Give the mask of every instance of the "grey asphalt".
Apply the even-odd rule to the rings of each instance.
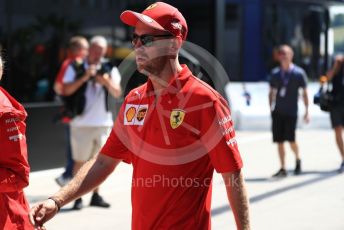
[[[340,157],[335,142],[332,130],[326,129],[304,129],[298,131],[297,136],[301,154],[304,174],[297,176],[291,175],[295,164],[295,158],[287,145],[287,164],[290,174],[286,179],[271,179],[271,175],[279,169],[276,146],[271,143],[271,135],[269,131],[238,131],[237,136],[239,146],[244,162],[244,170],[250,201],[252,229],[273,229],[286,230],[295,229],[299,230],[318,229],[344,230],[344,173],[340,174],[336,172],[340,163]],[[46,224],[48,230],[75,229],[85,230],[102,229],[106,230],[115,229],[125,230],[131,228],[131,210],[130,191],[132,166],[123,163],[119,165],[115,172],[107,179],[101,187],[101,195],[112,204],[109,209],[96,208],[88,206],[90,195],[84,197],[85,208],[79,211],[70,211],[71,204],[63,207],[60,213]],[[236,229],[233,216],[229,208],[223,183],[220,175],[215,173],[213,184],[212,215],[212,229]],[[31,174],[30,185],[25,191],[31,204],[46,198],[54,193],[59,188],[53,179],[61,174],[62,168],[53,170],[36,172]]]

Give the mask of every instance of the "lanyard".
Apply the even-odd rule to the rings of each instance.
[[[286,87],[288,84],[291,76],[294,70],[294,68],[293,66],[290,70],[286,71],[283,71],[281,68],[281,78],[283,83],[283,87]]]

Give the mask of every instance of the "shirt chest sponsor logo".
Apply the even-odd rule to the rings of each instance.
[[[232,119],[230,115],[227,116],[223,118],[218,120],[218,124],[221,126],[223,126],[227,124],[228,122],[232,121]]]
[[[10,119],[6,119],[5,122],[6,124],[13,123],[20,121],[20,119],[18,118],[8,118]]]
[[[9,140],[15,142],[16,142],[23,139],[24,137],[24,135],[23,134],[19,134],[17,135],[9,136]]]
[[[18,127],[14,126],[15,127],[11,127],[5,130],[8,132],[12,132],[17,131],[20,129]]]
[[[237,145],[237,142],[235,138],[232,138],[226,141],[226,142],[228,146],[230,146],[235,147],[233,146]]]
[[[173,109],[170,116],[170,124],[173,129],[175,129],[179,127],[182,123],[184,119],[185,115],[185,111],[184,111],[180,109]]]
[[[148,104],[140,105],[130,104],[126,104],[124,114],[124,125],[136,125],[141,126],[145,123],[144,122],[148,109]]]

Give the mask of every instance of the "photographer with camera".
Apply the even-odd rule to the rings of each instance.
[[[332,85],[332,90],[333,102],[330,111],[330,117],[333,130],[334,128],[336,142],[342,158],[342,162],[339,169],[340,173],[344,172],[344,144],[343,137],[344,115],[344,56],[341,55],[336,57],[333,67],[327,72],[328,81],[331,81]]]
[[[73,174],[74,176],[84,163],[96,155],[104,144],[111,130],[113,123],[112,113],[108,109],[108,92],[117,99],[121,94],[121,89],[119,83],[111,75],[111,66],[103,60],[107,49],[107,42],[105,38],[101,36],[96,36],[91,39],[90,43],[89,54],[85,60],[76,60],[68,66],[63,79],[63,93],[66,113],[72,118],[70,123],[71,131],[71,136],[70,138],[72,150],[72,155],[74,162]],[[94,190],[90,206],[107,207],[111,206],[98,194],[98,188]],[[81,197],[74,202],[73,210],[79,210],[83,207]]]
[[[54,84],[54,90],[56,94],[60,97],[63,93],[63,78],[67,68],[73,61],[85,59],[88,54],[89,43],[85,37],[81,36],[74,36],[69,40],[68,51],[68,56],[63,62],[56,77]],[[70,139],[70,129],[69,125],[70,119],[68,116],[64,116],[64,106],[55,119],[60,121],[64,125],[65,129],[65,133],[67,141],[66,142],[66,163],[64,172],[59,176],[55,180],[58,185],[62,187],[70,181],[72,177],[73,173],[74,162],[72,158]]]

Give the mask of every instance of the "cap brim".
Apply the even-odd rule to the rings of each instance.
[[[120,16],[121,21],[126,24],[133,27],[135,27],[139,20],[140,21],[146,25],[153,28],[158,30],[167,31],[162,26],[149,16],[132,11],[128,10],[125,10]]]

